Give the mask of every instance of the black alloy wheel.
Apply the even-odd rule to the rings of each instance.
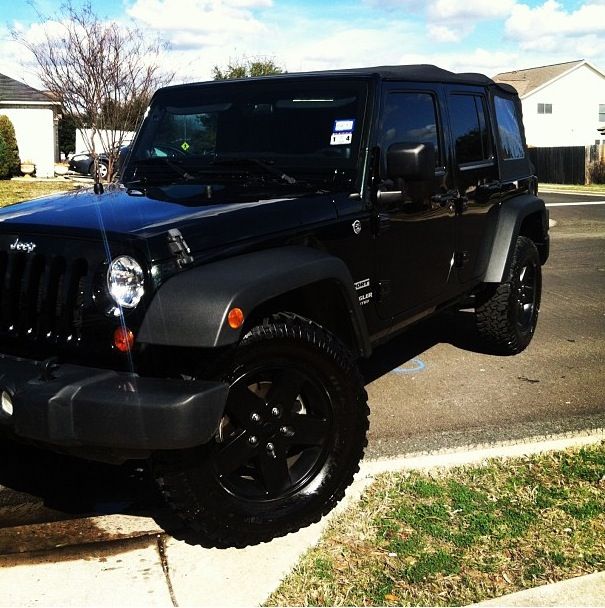
[[[529,344],[534,334],[537,323],[541,298],[542,283],[540,258],[534,242],[526,236],[519,236],[516,241],[511,265],[505,280],[494,288],[487,290],[478,296],[478,304],[475,310],[475,317],[478,334],[487,348],[496,354],[512,355],[523,351]]]
[[[261,501],[277,499],[296,492],[320,470],[327,457],[326,447],[333,422],[331,396],[314,376],[303,369],[297,369],[286,361],[267,364],[260,363],[241,374],[231,386],[229,397],[212,459],[218,482],[232,495],[242,499]]]
[[[517,322],[521,332],[527,332],[532,330],[532,325],[534,321],[536,305],[536,295],[538,280],[538,271],[534,261],[530,260],[527,265],[523,266],[520,271],[516,282],[517,314]]]

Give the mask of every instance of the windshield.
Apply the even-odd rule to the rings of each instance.
[[[215,184],[222,189],[258,185],[294,189],[303,189],[335,186],[352,188],[356,180],[367,85],[356,81],[338,82],[311,80],[303,81],[245,81],[176,88],[164,90],[154,100],[136,143],[124,176],[125,185],[144,182],[152,186],[178,183]]]

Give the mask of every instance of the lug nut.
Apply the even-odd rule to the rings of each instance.
[[[280,416],[281,412],[281,410],[277,407],[273,407],[271,411],[271,414],[275,417],[276,417]]]
[[[258,413],[254,412],[250,415],[250,420],[253,422],[257,423],[261,421],[261,417]]]
[[[270,442],[266,444],[266,450],[268,454],[271,458],[276,459],[277,457],[276,453],[275,452],[275,447],[273,443]]]
[[[290,427],[286,426],[282,426],[279,430],[281,434],[287,437],[290,437],[294,435],[294,430]]]
[[[256,446],[258,443],[258,438],[255,436],[253,435],[248,438],[248,441],[251,445]]]

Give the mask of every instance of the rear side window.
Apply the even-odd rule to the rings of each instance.
[[[439,150],[437,130],[437,116],[435,102],[433,95],[429,93],[398,92],[389,94],[387,98],[382,120],[381,137],[383,146],[387,149],[392,143],[433,143],[436,153],[437,165],[439,165]]]
[[[525,153],[519,125],[519,119],[515,104],[511,99],[494,96],[496,118],[502,151],[502,158],[505,160],[522,159],[525,157]]]
[[[474,162],[479,162],[491,159],[492,155],[492,149],[487,125],[484,99],[479,95],[469,95],[455,94],[450,97],[450,112],[452,119],[452,126],[454,137],[457,161],[459,165]]]

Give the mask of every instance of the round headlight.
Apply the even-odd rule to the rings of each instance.
[[[119,256],[112,261],[109,267],[107,275],[107,281],[108,289],[115,302],[120,306],[126,308],[133,308],[137,306],[141,299],[144,293],[144,274],[140,265],[136,260],[129,256]]]

